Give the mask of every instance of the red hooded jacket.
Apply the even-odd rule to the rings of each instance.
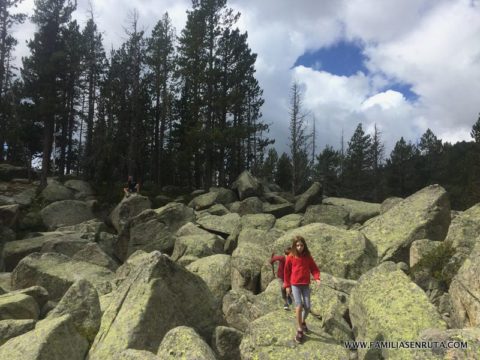
[[[312,274],[315,280],[320,280],[320,272],[312,257],[308,255],[302,255],[298,257],[292,256],[294,255],[289,255],[286,260],[284,272],[284,287],[286,288],[292,285],[310,285],[310,274]]]

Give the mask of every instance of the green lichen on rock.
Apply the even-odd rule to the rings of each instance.
[[[415,284],[401,271],[396,268],[395,264],[387,262],[365,274],[359,279],[358,284],[351,292],[349,300],[349,312],[355,335],[356,341],[406,341],[417,340],[421,331],[428,328],[446,329],[446,325],[434,306],[429,301],[424,291]],[[405,349],[383,349],[377,353],[373,354],[374,350],[358,349],[360,359],[367,359],[371,356],[400,359],[413,359],[411,350]]]
[[[88,341],[77,332],[69,315],[65,315],[54,319],[46,319],[38,322],[34,330],[9,340],[0,347],[0,359],[44,360],[58,359],[81,360],[85,359],[86,354],[88,350]]]
[[[165,360],[194,360],[198,359],[207,360],[215,360],[216,358],[214,352],[202,338],[192,328],[184,326],[179,326],[169,331],[163,339],[159,347],[157,354],[158,357]]]
[[[329,360],[341,359],[345,360],[349,359],[349,353],[342,344],[333,339],[330,335],[323,331],[321,325],[321,321],[311,315],[307,320],[311,333],[306,335],[304,344],[297,344],[294,340],[296,328],[294,322],[294,313],[281,310],[270,313],[252,322],[249,326],[245,333],[240,346],[240,350],[242,359],[306,359]]]
[[[411,243],[416,240],[423,239],[427,239],[439,241],[443,241],[447,233],[448,228],[450,224],[450,203],[446,192],[440,185],[431,185],[421,190],[407,198],[385,213],[372,219],[359,230],[375,245],[377,250],[379,261],[386,261],[391,259],[408,262],[408,250]]]

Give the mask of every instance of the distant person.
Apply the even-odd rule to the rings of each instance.
[[[296,314],[297,332],[295,338],[296,342],[301,343],[304,337],[304,333],[308,333],[309,330],[305,321],[310,311],[311,306],[310,297],[310,274],[312,274],[317,284],[320,284],[320,272],[316,264],[311,255],[304,238],[298,235],[293,238],[290,255],[287,257],[285,265],[284,286],[288,295],[293,294],[296,309]]]
[[[269,263],[272,265],[272,271],[274,262],[278,262],[277,277],[279,281],[280,285],[281,292],[282,298],[284,302],[284,310],[289,310],[289,305],[293,303],[290,295],[287,295],[286,290],[284,286],[284,269],[286,258],[289,255],[291,248],[289,247],[284,250],[284,255],[280,255],[276,256],[273,253]]]
[[[138,194],[140,190],[140,185],[134,180],[132,175],[129,175],[128,178],[127,183],[127,187],[124,188],[124,190],[126,197],[128,197],[132,194]]]

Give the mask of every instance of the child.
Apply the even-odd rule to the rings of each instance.
[[[140,189],[140,185],[135,181],[134,182],[133,176],[129,175],[128,178],[127,183],[127,187],[126,187],[123,189],[126,196],[127,197],[128,197],[132,194],[136,194],[139,193]]]
[[[282,298],[284,301],[284,310],[289,310],[289,306],[292,302],[291,296],[286,294],[286,290],[283,285],[284,283],[284,269],[286,258],[289,254],[291,249],[289,246],[288,248],[284,249],[284,255],[274,256],[274,254],[272,254],[272,256],[270,260],[270,264],[272,265],[272,272],[273,270],[273,263],[278,261],[277,277],[279,281],[280,285]]]
[[[290,255],[287,257],[285,265],[284,284],[287,294],[293,293],[296,309],[296,313],[297,331],[295,341],[301,344],[304,334],[309,331],[305,321],[311,308],[310,297],[310,272],[318,284],[320,284],[320,272],[309,251],[304,238],[296,235],[293,239]]]

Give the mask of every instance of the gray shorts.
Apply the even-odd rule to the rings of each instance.
[[[307,309],[310,309],[311,305],[310,296],[310,289],[309,285],[291,285],[292,292],[295,304],[295,306],[302,306]]]

